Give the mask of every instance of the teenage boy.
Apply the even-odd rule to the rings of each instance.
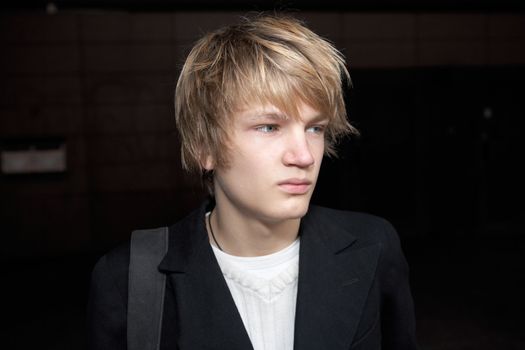
[[[177,125],[181,138],[183,167],[202,175],[212,198],[183,220],[169,228],[169,248],[157,269],[167,276],[160,349],[271,349],[386,349],[407,350],[416,349],[414,312],[408,281],[408,268],[395,231],[389,223],[371,215],[333,210],[309,205],[324,154],[334,154],[334,145],[342,136],[357,132],[347,121],[343,99],[342,80],[349,78],[342,55],[329,43],[291,17],[263,15],[209,33],[197,42],[187,58],[177,85],[175,99]],[[129,244],[104,256],[95,267],[90,297],[89,320],[91,349],[126,349],[126,318],[128,286]]]

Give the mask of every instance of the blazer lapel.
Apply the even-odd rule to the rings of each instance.
[[[308,215],[303,218],[301,226],[301,242],[299,266],[298,294],[297,299],[294,344],[294,349],[298,350],[317,349],[348,349],[352,343],[369,290],[374,276],[380,249],[378,244],[363,245],[357,244],[354,236],[331,219],[322,214],[322,209],[311,207]]]
[[[167,272],[170,288],[166,291],[174,293],[175,302],[177,310],[177,329],[179,330],[178,345],[181,350],[188,349],[253,349],[250,340],[208,240],[204,222],[205,206],[204,206],[170,229],[170,244],[168,252],[158,269]]]

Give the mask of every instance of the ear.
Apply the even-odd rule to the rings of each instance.
[[[205,157],[204,155],[202,162],[202,166],[205,170],[210,171],[214,170],[215,164],[213,157],[210,155],[206,155]]]

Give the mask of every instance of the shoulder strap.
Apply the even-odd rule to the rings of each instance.
[[[166,276],[158,271],[158,266],[167,251],[168,243],[168,227],[154,229],[133,231],[131,237],[128,291],[127,336],[128,350],[158,350],[160,346]]]

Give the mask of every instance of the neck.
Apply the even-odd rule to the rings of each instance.
[[[300,218],[280,221],[267,221],[233,209],[222,205],[218,202],[212,213],[210,220],[216,240],[224,252],[237,256],[259,256],[271,254],[283,249],[293,243],[298,235],[300,222]],[[208,233],[212,232],[208,226]],[[210,233],[210,241],[214,241],[213,240]]]

